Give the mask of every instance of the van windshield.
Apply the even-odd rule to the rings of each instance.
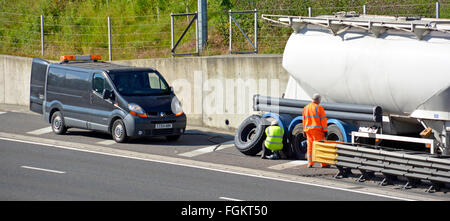
[[[170,92],[168,85],[165,81],[160,75],[155,72],[118,72],[116,73],[109,73],[109,75],[119,93],[124,96],[140,96],[155,95],[166,94]]]

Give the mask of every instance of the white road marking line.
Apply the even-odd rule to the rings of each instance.
[[[187,157],[193,157],[198,156],[204,154],[210,153],[215,151],[220,150],[234,146],[234,141],[233,143],[229,143],[232,141],[228,141],[221,144],[210,146],[204,148],[198,149],[192,151],[179,154],[177,155]]]
[[[294,180],[282,178],[268,176],[264,176],[260,174],[256,174],[250,173],[233,171],[222,169],[190,164],[181,162],[169,161],[172,160],[180,160],[176,158],[172,159],[164,159],[166,160],[138,157],[134,156],[130,156],[118,154],[100,151],[91,150],[59,145],[52,144],[39,142],[16,139],[12,138],[0,137],[0,140],[5,140],[9,141],[25,143],[39,145],[45,147],[50,147],[63,149],[84,152],[104,155],[117,157],[131,159],[153,162],[186,167],[201,169],[231,174],[241,175],[251,177],[278,181],[292,183],[300,184],[319,187],[344,191],[382,197],[406,201],[416,201],[418,200],[406,198],[377,193],[369,192],[364,192],[364,191],[332,186],[324,184],[320,184],[304,181]],[[146,154],[153,157],[155,155]]]
[[[234,140],[230,140],[230,141],[225,142],[220,145],[234,145]]]
[[[67,172],[54,170],[40,168],[27,166],[20,166],[23,168],[27,169],[36,170],[48,172],[62,174],[63,174]]]
[[[0,111],[0,114],[5,114],[7,112],[4,112]]]
[[[291,168],[302,165],[306,165],[307,163],[307,161],[303,160],[294,160],[296,161],[291,161],[289,162],[268,167],[270,169],[278,170],[282,170],[286,169]]]
[[[41,135],[43,134],[52,132],[52,128],[50,127],[51,126],[47,127],[31,131],[27,132],[27,134],[37,135]]]
[[[106,140],[102,141],[96,142],[96,144],[107,145],[111,145],[117,143],[113,140]]]
[[[219,199],[230,201],[245,201],[243,200],[233,198],[225,197],[219,197]]]

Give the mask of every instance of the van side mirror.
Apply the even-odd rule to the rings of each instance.
[[[108,99],[113,98],[114,94],[113,95],[113,91],[105,89],[103,91],[103,99]]]
[[[174,90],[172,86],[170,86],[169,89],[171,93],[174,93]]]

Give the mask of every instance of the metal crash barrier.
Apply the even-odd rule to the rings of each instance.
[[[345,178],[352,174],[351,170],[356,169],[360,171],[362,175],[356,180],[362,182],[368,179],[374,178],[376,173],[382,174],[384,178],[379,185],[392,185],[394,181],[403,176],[407,181],[402,189],[408,189],[414,187],[420,183],[428,183],[431,185],[425,192],[430,192],[439,191],[441,187],[446,184],[450,184],[450,158],[428,154],[420,152],[397,150],[382,147],[358,146],[347,143],[328,141],[315,141],[314,144],[312,157],[314,162],[331,164],[336,166],[339,171],[334,178]]]

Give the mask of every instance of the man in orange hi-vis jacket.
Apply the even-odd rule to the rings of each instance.
[[[325,139],[325,136],[328,131],[327,126],[327,118],[323,107],[320,104],[321,98],[320,94],[315,93],[312,98],[312,102],[305,106],[303,110],[302,116],[303,120],[303,131],[305,137],[307,137],[307,152],[308,168],[310,168],[315,164],[312,160],[312,154],[313,142]],[[329,164],[321,163],[322,168],[329,167]]]

